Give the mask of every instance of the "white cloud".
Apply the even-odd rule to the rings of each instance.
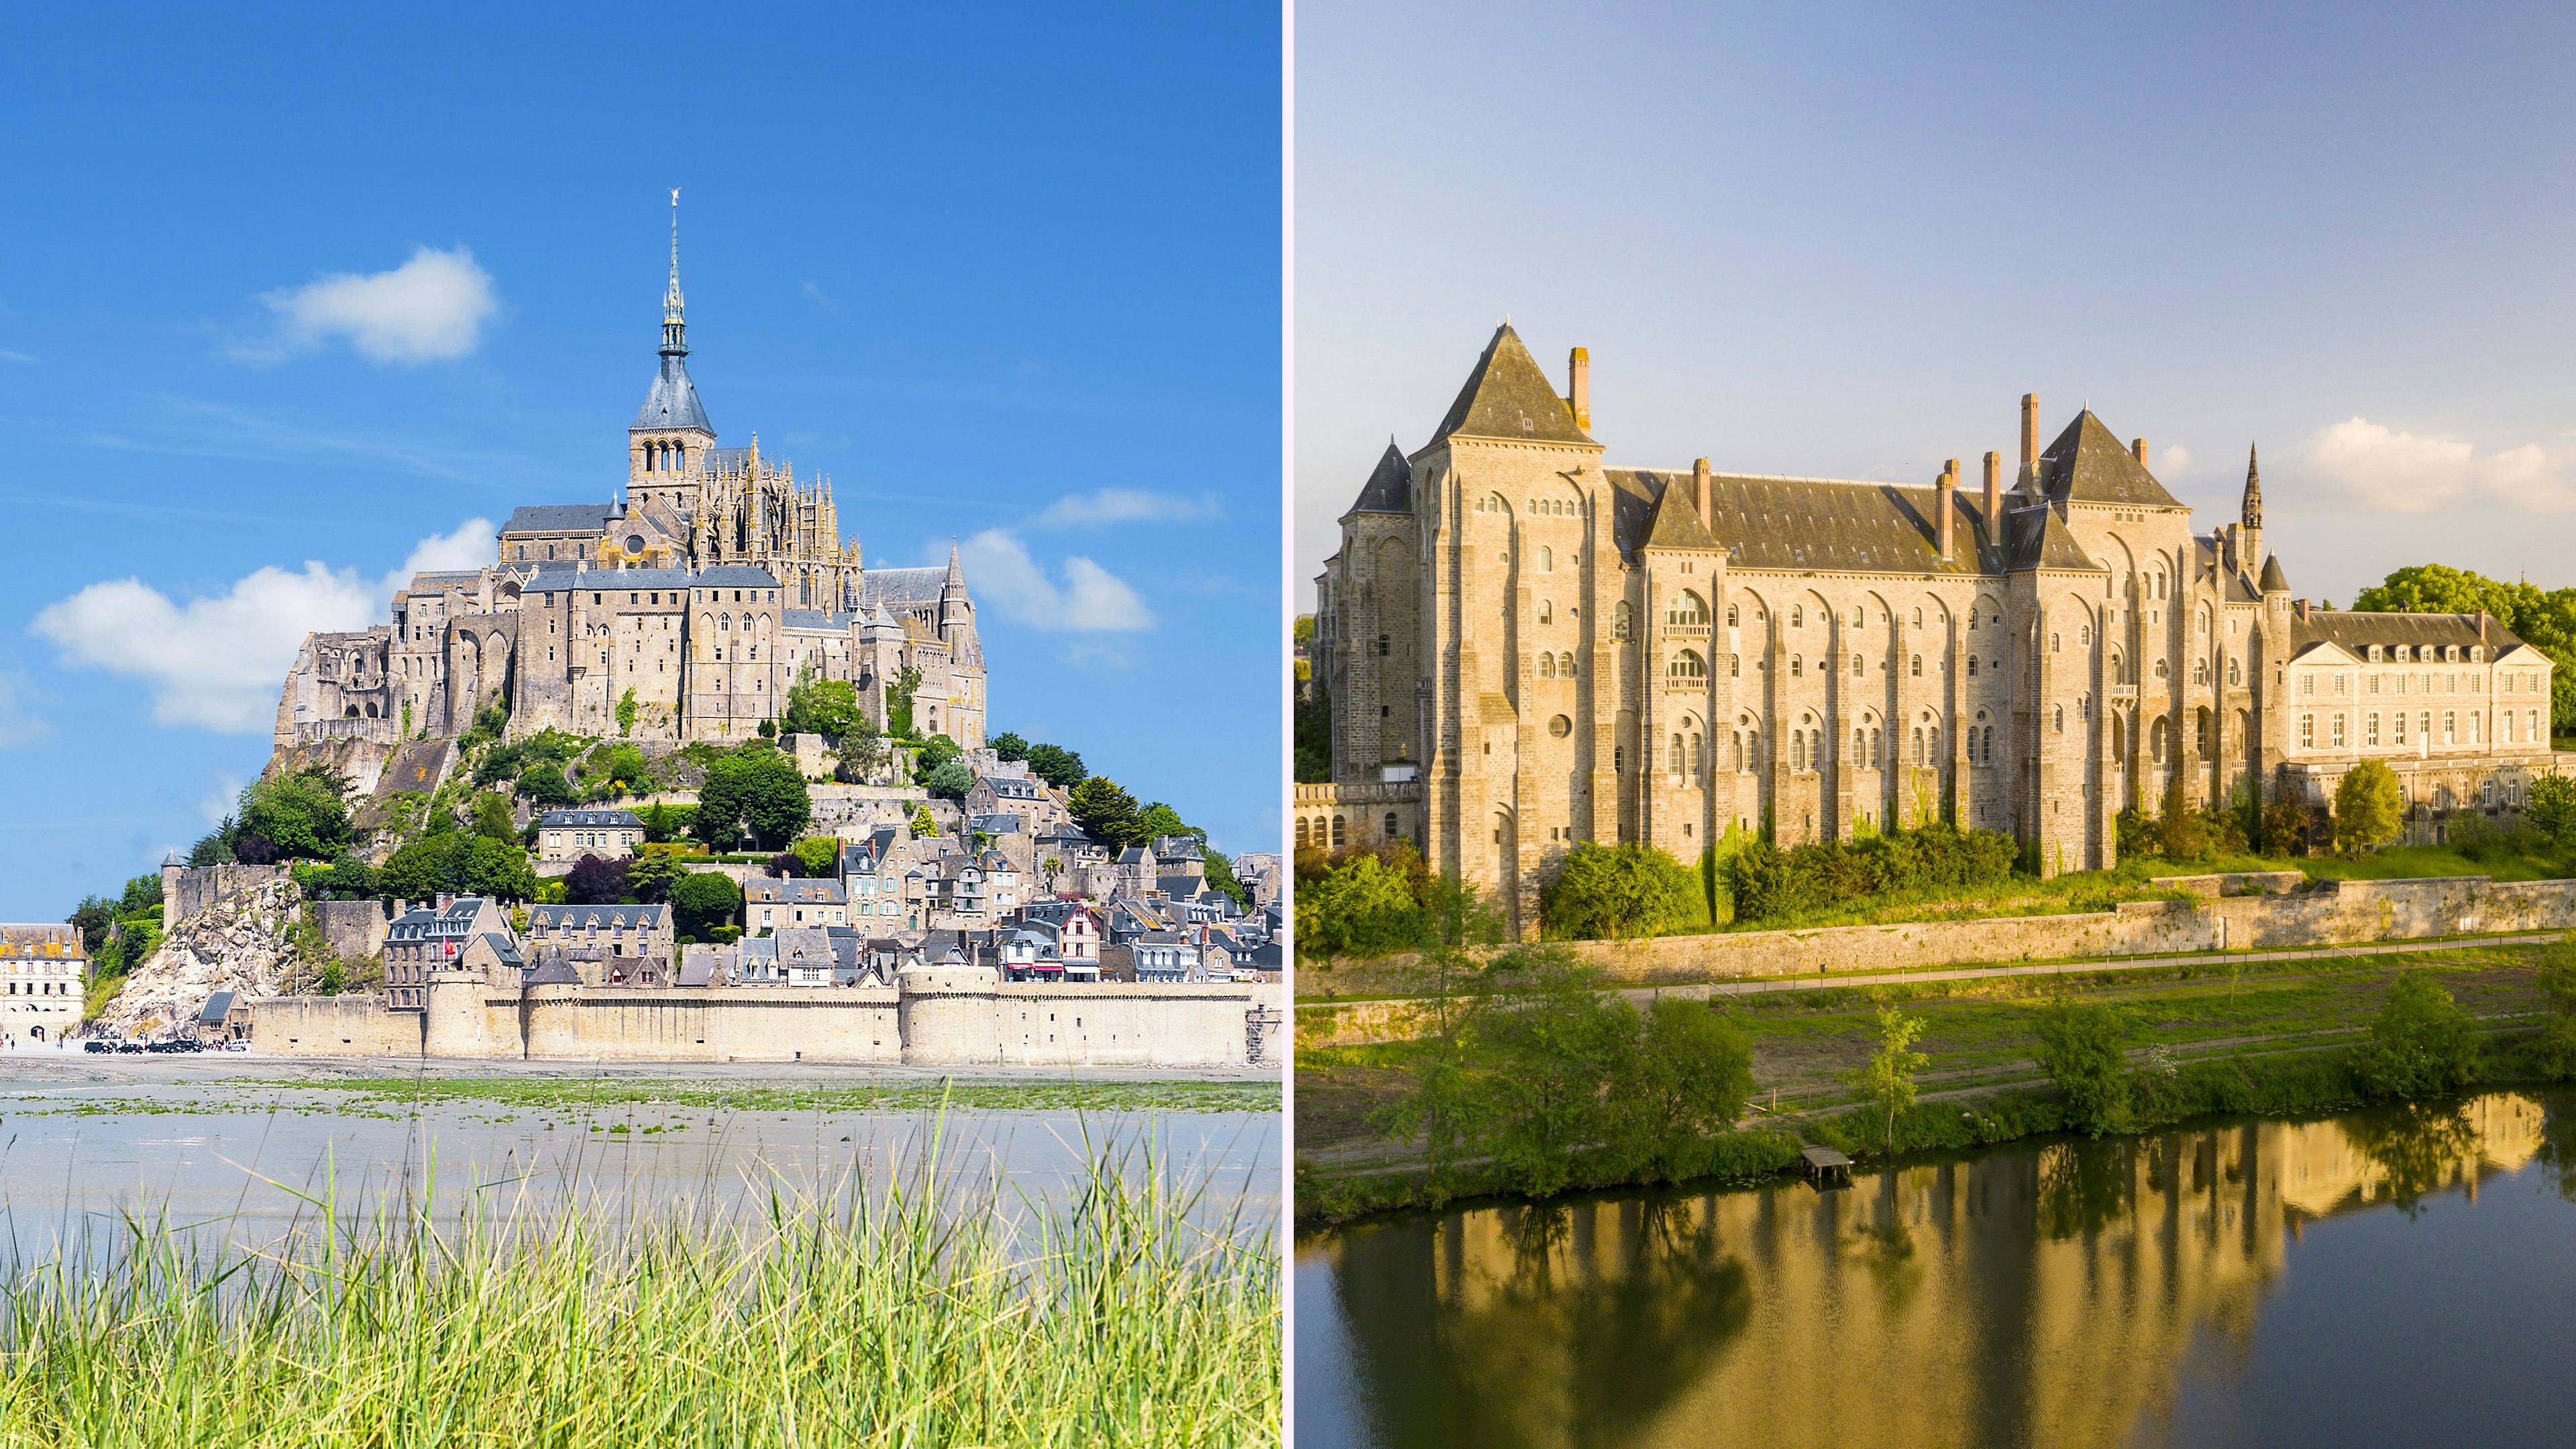
[[[372,275],[333,274],[300,288],[267,293],[262,300],[279,315],[283,341],[291,347],[312,347],[334,336],[345,337],[360,355],[378,362],[414,362],[463,356],[478,345],[481,325],[499,310],[490,278],[462,245],[451,252],[422,247],[402,266]]]
[[[493,524],[479,517],[417,544],[402,567],[376,580],[309,560],[299,572],[264,566],[220,593],[179,603],[137,578],[95,583],[39,612],[30,631],[57,644],[66,664],[143,678],[152,691],[155,722],[250,734],[271,726],[281,682],[307,632],[361,630],[381,621],[390,594],[419,570],[475,567],[493,560]]]
[[[52,725],[37,712],[43,697],[24,677],[11,672],[0,671],[0,749],[15,748],[37,743],[51,736]]]
[[[1091,493],[1061,497],[1035,518],[1034,526],[1041,528],[1091,526],[1131,522],[1178,522],[1212,517],[1218,509],[1212,496],[1194,501],[1174,495],[1111,487]]]
[[[2475,495],[2534,512],[2562,512],[2576,507],[2576,489],[2571,489],[2563,464],[2534,443],[2479,457],[2471,440],[2450,435],[2415,435],[2357,416],[2318,430],[2303,444],[2299,454],[2306,464],[2358,505],[2375,511],[2425,513]]]
[[[1068,556],[1062,565],[1066,583],[1059,586],[1031,556],[1025,544],[1006,529],[992,529],[969,538],[959,547],[973,592],[1015,622],[1042,629],[1083,632],[1126,632],[1153,629],[1156,619],[1133,588],[1085,556]]]
[[[237,805],[243,784],[239,778],[226,774],[218,774],[212,787],[198,802],[197,809],[209,826],[219,825],[224,819],[232,815]]]
[[[2155,453],[2154,475],[2160,479],[2177,479],[2189,472],[2194,458],[2188,449],[2179,445],[2168,445]]]

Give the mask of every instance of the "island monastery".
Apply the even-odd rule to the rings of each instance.
[[[2514,809],[2530,777],[2549,772],[2550,660],[2485,616],[2332,612],[2293,598],[2282,562],[2266,551],[2259,477],[2250,453],[2239,519],[2206,534],[2148,470],[2145,440],[2123,446],[2088,408],[2043,446],[2035,395],[2022,399],[2019,468],[2006,488],[1999,453],[1985,453],[1981,489],[1965,488],[1955,459],[1928,485],[1717,473],[1704,458],[1683,469],[1606,467],[1589,406],[1588,354],[1572,350],[1568,396],[1560,396],[1508,324],[1497,331],[1428,443],[1409,453],[1391,443],[1342,520],[1340,546],[1318,579],[1317,670],[1332,703],[1334,782],[1296,790],[1297,842],[1336,847],[1405,836],[1430,860],[1512,901],[1577,841],[1646,841],[1693,861],[1728,829],[1769,831],[1784,846],[1933,818],[2016,834],[2046,874],[2115,864],[2115,816],[2133,802],[2153,812],[2174,780],[2193,803],[2283,793],[2321,812],[2346,767],[2379,758],[2398,772],[2413,838],[2436,839],[2453,811]]]
[[[658,369],[628,435],[626,488],[609,502],[521,506],[500,530],[496,559],[479,569],[418,574],[392,601],[390,622],[358,632],[308,635],[286,681],[274,732],[280,750],[352,739],[382,745],[462,734],[488,705],[505,705],[513,739],[551,728],[592,736],[617,734],[619,706],[632,697],[636,739],[739,741],[784,712],[787,692],[802,672],[852,681],[875,720],[885,723],[888,687],[915,669],[915,726],[975,748],[985,744],[985,671],[972,600],[954,547],[945,568],[865,568],[856,538],[843,539],[829,482],[799,482],[791,465],[751,447],[722,448],[689,374],[675,222]]]

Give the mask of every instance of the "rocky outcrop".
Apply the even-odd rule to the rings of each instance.
[[[299,970],[294,941],[303,906],[301,891],[290,877],[265,881],[222,895],[176,927],[148,959],[135,967],[100,1017],[119,1036],[155,1032],[193,1019],[213,992],[229,990],[247,997],[276,996],[290,988]]]

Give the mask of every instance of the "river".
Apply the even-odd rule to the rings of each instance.
[[[1296,1442],[1303,1449],[1430,1446],[2181,1445],[2569,1444],[2576,1344],[2576,1092],[2486,1094],[2453,1108],[2372,1110],[2315,1122],[2234,1122],[2103,1141],[2049,1139],[1858,1176],[1849,1189],[1820,1192],[1794,1180],[1752,1189],[1636,1191],[1378,1219],[1301,1236],[1294,1265]]]

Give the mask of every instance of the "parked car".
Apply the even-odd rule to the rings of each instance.
[[[245,1053],[251,1050],[250,1042],[244,1040],[234,1040],[224,1044],[223,1049],[228,1052]]]
[[[117,1048],[114,1044],[102,1039],[91,1039],[84,1042],[83,1050],[88,1053],[103,1053],[114,1052]]]

